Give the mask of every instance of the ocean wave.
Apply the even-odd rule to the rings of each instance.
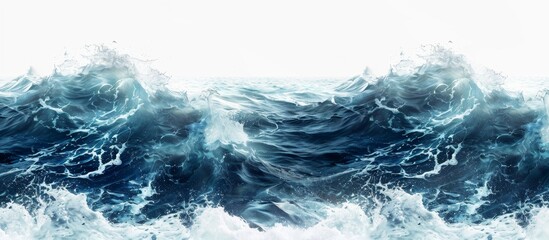
[[[425,53],[400,61],[385,76],[374,76],[368,71],[348,80],[301,81],[297,83],[282,79],[178,81],[148,67],[146,62],[104,47],[92,47],[91,52],[58,65],[50,76],[38,76],[32,71],[0,87],[0,199],[1,207],[0,238],[19,239],[93,238],[98,239],[257,239],[286,239],[298,236],[304,239],[316,239],[331,235],[333,239],[392,239],[396,238],[471,239],[536,239],[547,234],[541,226],[548,216],[547,204],[549,163],[546,151],[548,120],[542,91],[538,97],[526,97],[522,93],[506,89],[504,76],[488,70],[476,70],[462,56],[442,47],[433,46]],[[174,83],[181,89],[193,89],[189,92],[174,90]]]

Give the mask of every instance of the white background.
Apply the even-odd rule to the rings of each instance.
[[[425,0],[413,1],[298,1],[294,0],[262,1],[257,0],[215,1],[125,1],[102,0],[86,1],[63,0],[41,1],[0,1],[0,77],[23,75],[31,65],[41,74],[50,74],[54,64],[62,59],[65,51],[76,51],[87,44],[110,44],[116,40],[116,47],[139,57],[156,60],[154,66],[170,75],[181,77],[221,76],[242,77],[348,77],[359,74],[368,65],[375,73],[383,74],[401,51],[418,48],[421,44],[452,43],[453,48],[467,56],[469,60],[510,75],[549,76],[549,65],[547,59],[549,52],[549,6],[541,1],[429,1]]]

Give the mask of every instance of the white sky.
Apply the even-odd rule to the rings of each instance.
[[[418,48],[421,44],[453,42],[453,47],[475,62],[512,75],[549,75],[549,16],[546,12],[549,6],[541,1],[443,1],[437,0],[403,1],[306,1],[288,0],[266,1],[253,0],[211,1],[123,1],[105,0],[83,1],[66,0],[34,1],[23,0],[9,1],[0,0],[0,76],[9,77],[24,74],[31,65],[41,73],[49,74],[66,50],[72,51],[85,45],[116,42],[116,46],[139,57],[156,59],[155,67],[173,76],[290,77],[348,77],[359,74],[367,65],[377,74],[384,74],[390,63],[395,61],[402,50]]]

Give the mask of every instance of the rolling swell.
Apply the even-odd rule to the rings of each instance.
[[[517,221],[515,232],[527,227],[544,208],[547,195],[549,170],[543,132],[547,119],[544,109],[497,85],[486,84],[461,57],[445,49],[436,48],[416,65],[403,60],[382,78],[366,73],[333,87],[305,81],[300,87],[274,81],[247,83],[216,82],[194,96],[168,88],[162,75],[155,71],[144,70],[138,61],[109,49],[101,49],[67,74],[63,65],[50,76],[41,78],[29,73],[3,86],[0,91],[0,188],[0,202],[25,207],[31,216],[41,209],[65,199],[61,206],[73,204],[84,206],[82,216],[99,213],[102,226],[109,228],[134,224],[143,234],[134,238],[153,236],[156,220],[166,222],[180,221],[180,238],[211,236],[199,227],[225,212],[248,221],[241,226],[238,219],[226,218],[245,232],[248,224],[268,235],[281,223],[291,227],[333,229],[339,226],[369,225],[372,229],[358,234],[376,238],[421,236],[426,231],[417,225],[444,222],[434,237],[459,237],[463,227],[471,225],[471,238],[495,236],[490,221]],[[345,203],[357,204],[327,212],[322,210]],[[336,224],[349,214],[356,218]],[[75,228],[65,220],[55,224]],[[385,225],[375,222],[376,217],[386,219]],[[473,224],[485,224],[486,232]],[[221,213],[217,211],[213,206],[223,207]],[[47,218],[56,219],[54,211]]]

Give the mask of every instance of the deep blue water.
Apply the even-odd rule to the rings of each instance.
[[[547,116],[542,97],[527,102],[522,95],[483,80],[461,56],[444,49],[435,50],[418,65],[396,65],[384,76],[374,76],[368,72],[346,80],[315,81],[281,80],[187,82],[180,80],[179,85],[203,86],[197,94],[174,90],[165,84],[166,77],[154,71],[145,74],[132,58],[103,48],[69,73],[59,69],[44,78],[30,73],[9,81],[0,88],[0,206],[4,207],[0,213],[0,239],[75,239],[80,238],[143,239],[169,238],[182,239],[253,239],[259,236],[266,239],[291,239],[290,229],[303,232],[321,226],[358,239],[430,238],[513,239],[542,237],[547,233],[535,228],[535,222],[548,216],[545,199],[549,196],[549,157],[544,140]],[[216,237],[212,233],[223,232],[215,219],[224,217],[245,224]],[[354,218],[334,217],[334,209],[357,209],[368,226]],[[212,210],[219,210],[210,227],[203,225]],[[158,222],[166,222],[166,215],[178,224],[158,227]],[[9,222],[25,226],[19,233]],[[237,235],[238,229],[259,235]],[[324,225],[328,218],[342,222]],[[339,238],[319,235],[308,239]],[[28,215],[27,220],[5,218]],[[125,235],[123,231],[135,231],[136,235]]]

